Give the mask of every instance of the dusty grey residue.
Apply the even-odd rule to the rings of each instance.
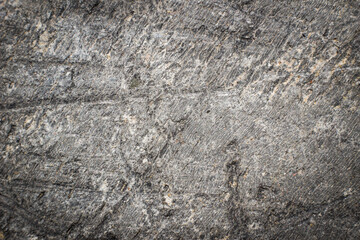
[[[276,1],[256,0],[159,0],[22,1],[8,0],[0,3],[0,239],[315,239],[360,239],[360,178],[359,144],[360,140],[360,67],[359,1],[337,0]]]

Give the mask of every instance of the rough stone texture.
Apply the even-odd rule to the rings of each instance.
[[[360,2],[356,0],[318,0],[296,1],[241,0],[237,1],[213,0],[202,1],[170,0],[114,1],[0,0],[0,174],[0,239],[294,239],[360,239],[360,163],[359,159],[360,125],[360,59]]]

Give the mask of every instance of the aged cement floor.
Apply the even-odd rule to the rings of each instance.
[[[0,239],[293,239],[360,239],[359,116],[360,52],[360,2],[355,0],[318,0],[296,1],[245,0],[234,1],[216,0],[198,1],[194,0],[60,1],[1,0],[0,8]]]

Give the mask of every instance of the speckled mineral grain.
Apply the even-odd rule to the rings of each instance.
[[[356,0],[272,0],[125,0],[121,1],[93,0],[36,0],[0,0],[0,239],[234,239],[360,239],[360,162],[359,158],[360,126],[360,1]]]

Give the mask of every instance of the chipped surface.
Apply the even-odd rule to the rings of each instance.
[[[360,129],[359,102],[360,71],[359,50],[360,5],[358,1],[322,1],[318,0],[296,1],[233,0],[191,1],[112,1],[102,0],[80,1],[0,1],[0,144],[1,156],[0,203],[0,239],[272,239],[360,239],[359,212],[360,167],[359,156]]]

